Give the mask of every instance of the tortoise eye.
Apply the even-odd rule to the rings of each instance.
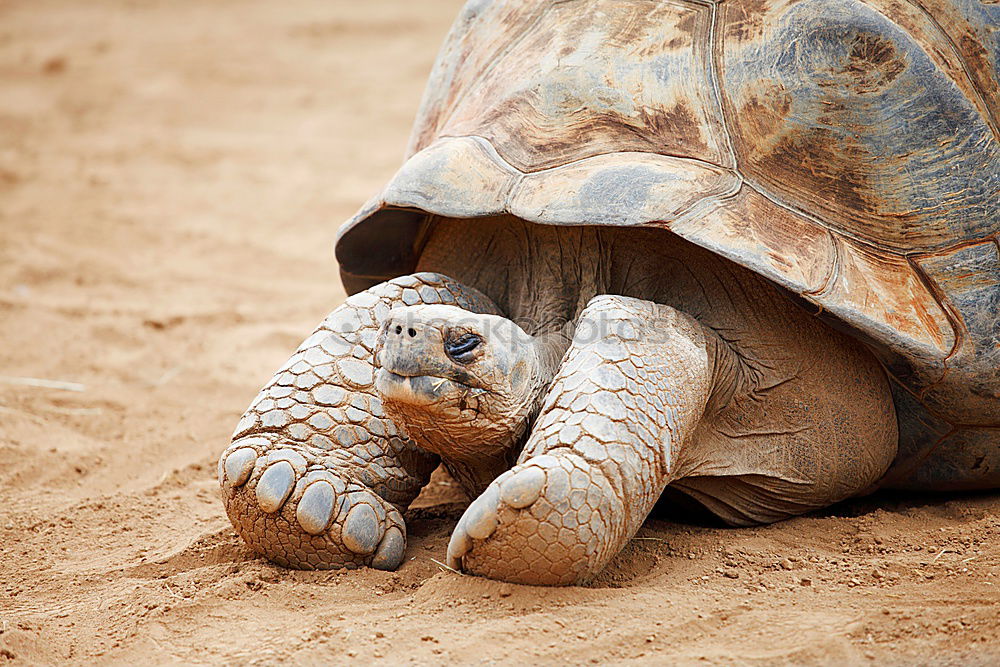
[[[445,350],[449,357],[458,362],[463,363],[469,363],[474,357],[474,352],[483,342],[481,337],[475,334],[464,334],[456,338],[445,341]]]

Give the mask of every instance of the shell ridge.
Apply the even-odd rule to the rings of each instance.
[[[693,219],[702,216],[710,207],[717,207],[735,198],[745,185],[744,178],[735,170],[731,170],[736,177],[731,188],[727,191],[718,194],[712,193],[706,194],[678,213],[672,221],[660,221],[672,230],[676,226],[683,226]]]
[[[519,178],[523,178],[526,174],[506,160],[489,140],[479,135],[463,135],[459,136],[447,135],[442,135],[442,138],[469,139],[473,141],[484,150],[488,157],[496,162],[498,166],[507,171],[512,175]]]
[[[707,73],[712,92],[713,101],[718,107],[720,120],[722,127],[725,149],[732,163],[733,167],[742,178],[742,174],[739,174],[739,165],[731,132],[729,125],[729,121],[722,95],[720,82],[723,78],[721,67],[721,60],[719,52],[720,44],[718,33],[722,29],[720,25],[718,6],[722,0],[716,2],[710,2],[711,22],[707,52]]]
[[[924,393],[936,384],[942,381],[948,370],[948,362],[957,352],[964,342],[967,331],[965,326],[949,299],[941,291],[936,282],[929,277],[913,256],[906,256],[907,262],[944,313],[953,331],[954,338],[952,348],[942,360],[943,370],[941,378],[928,385],[921,393]]]
[[[490,156],[494,156],[501,162],[499,166],[525,176],[531,176],[569,167],[573,167],[585,162],[610,155],[638,155],[658,157],[663,157],[684,162],[688,162],[712,169],[729,173],[742,179],[742,176],[736,169],[688,155],[672,155],[668,153],[656,153],[652,151],[605,151],[552,166],[532,171],[522,171],[506,160],[487,138],[476,134],[442,134],[440,139],[474,139],[478,143],[489,147],[487,150]]]
[[[649,151],[606,151],[592,154],[557,165],[526,172],[521,170],[509,162],[500,154],[489,140],[481,135],[467,134],[460,135],[450,134],[442,134],[440,139],[472,139],[488,147],[489,156],[494,156],[501,162],[500,166],[515,173],[527,176],[549,172],[575,166],[588,161],[612,155],[630,156],[628,155],[662,157],[695,164],[717,171],[727,172],[742,179],[742,175],[736,169],[699,158]]]
[[[829,228],[823,228],[833,248],[831,266],[821,286],[816,289],[803,292],[801,296],[806,296],[821,299],[831,291],[838,281],[842,272],[843,260],[843,252],[842,243],[838,237]],[[824,308],[820,302],[820,308]]]
[[[788,211],[793,214],[804,218],[828,231],[834,226],[820,218],[791,204],[784,202],[764,187],[742,173],[738,172],[750,188],[776,205]],[[860,237],[848,230],[835,227],[837,233],[833,236],[841,236],[850,239],[860,245],[883,252],[903,257],[902,255],[875,244],[871,241]]]

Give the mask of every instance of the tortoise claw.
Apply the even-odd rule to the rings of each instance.
[[[498,477],[468,508],[455,527],[448,548],[448,565],[455,569],[482,576],[519,583],[550,585],[562,585],[581,582],[594,575],[614,553],[611,546],[610,505],[611,489],[601,472],[576,455],[559,456],[543,455],[529,460]]]
[[[383,569],[395,569],[402,561],[405,544],[405,524],[398,510],[365,485],[313,460],[307,449],[285,446],[275,449],[271,439],[259,436],[236,441],[220,458],[219,473],[227,512],[240,535],[255,552],[279,564],[300,569],[325,569],[366,565]]]

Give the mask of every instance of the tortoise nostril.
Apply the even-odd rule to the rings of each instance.
[[[414,337],[416,336],[416,332],[414,328],[409,328],[408,330],[408,334],[410,337]]]
[[[395,332],[397,335],[402,333],[402,327],[398,325],[395,328]]]

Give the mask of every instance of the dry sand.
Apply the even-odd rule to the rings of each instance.
[[[187,0],[0,0],[0,562],[0,663],[16,663],[530,663],[865,664],[997,664],[1000,660],[1000,499],[995,495],[874,497],[765,528],[742,530],[651,521],[593,587],[554,589],[513,586],[448,573],[437,566],[464,501],[445,476],[438,476],[408,518],[411,538],[399,572],[289,572],[251,557],[233,532],[216,495],[215,462],[243,408],[296,345],[343,296],[331,252],[335,227],[386,180],[398,164],[426,76],[458,3]],[[23,377],[79,383],[78,391],[10,383]]]

